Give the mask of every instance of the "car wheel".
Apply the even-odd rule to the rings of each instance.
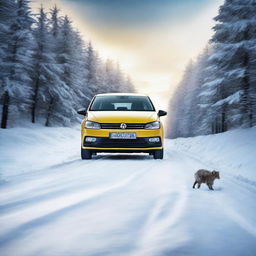
[[[163,159],[163,153],[164,153],[163,149],[159,149],[161,150],[155,150],[154,153],[154,159]]]
[[[92,152],[90,150],[84,149],[81,148],[81,157],[83,160],[86,159],[91,159],[92,157]]]

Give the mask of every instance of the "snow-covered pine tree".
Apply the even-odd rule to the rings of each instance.
[[[1,64],[1,74],[3,74],[1,87],[2,87],[1,91],[3,92],[3,102],[5,106],[4,110],[2,113],[2,128],[7,127],[7,118],[14,122],[14,121],[23,119],[27,117],[27,113],[31,105],[31,84],[32,58],[33,40],[31,28],[33,21],[30,14],[29,1],[25,0],[15,1],[15,5],[11,2],[10,16],[11,18],[8,22],[5,37],[8,38],[8,47],[5,51]],[[15,16],[12,14],[15,9]]]
[[[56,5],[54,7],[50,9],[50,13],[51,17],[49,23],[51,27],[51,32],[54,38],[58,38],[60,31],[60,22],[59,15],[60,9],[58,9]]]
[[[91,99],[91,94],[92,94],[87,84],[87,77],[88,71],[86,68],[86,60],[87,62],[86,53],[86,49],[85,44],[79,32],[75,30],[73,31],[74,35],[74,43],[76,47],[75,46],[73,54],[74,60],[73,65],[74,71],[73,82],[75,86],[75,92],[78,98],[77,102],[75,104],[75,108],[78,109],[88,105]]]
[[[101,72],[102,72],[100,60],[98,54],[94,49],[91,42],[89,42],[87,47],[86,48],[86,66],[85,66],[87,74],[86,77],[86,83],[91,93],[90,97],[92,97],[96,94],[99,93],[100,87],[103,85],[100,85],[99,76],[101,70]]]
[[[135,88],[130,76],[127,76],[124,81],[123,89],[122,91],[124,92],[131,93],[135,92]]]
[[[59,10],[56,6],[50,10],[50,19],[49,23],[50,27],[50,34],[52,38],[53,42],[51,49],[53,53],[54,62],[51,66],[55,68],[55,73],[54,82],[49,84],[46,95],[48,91],[46,117],[45,126],[61,125],[70,125],[72,121],[72,117],[74,113],[72,98],[73,93],[74,93],[67,83],[68,76],[69,76],[66,65],[65,60],[66,56],[64,52],[63,52],[66,47],[65,34],[62,27],[64,23],[64,18],[58,16]]]
[[[113,61],[109,59],[107,59],[105,63],[105,78],[106,86],[105,84],[106,90],[106,92],[114,92],[114,76],[113,72],[114,72],[113,70],[114,66]]]
[[[124,92],[125,88],[125,77],[120,67],[120,65],[118,62],[113,68],[112,74],[113,82],[113,92]]]
[[[8,50],[8,45],[11,39],[10,28],[11,24],[14,23],[14,20],[17,14],[17,6],[14,0],[2,0],[4,1],[0,1],[0,97],[1,113],[1,128],[6,128],[7,126],[9,107],[9,93],[7,89],[8,77],[8,70],[9,70],[6,66],[4,62],[5,57]]]
[[[169,136],[172,138],[189,136],[189,132],[190,132],[188,128],[189,124],[188,122],[190,113],[191,91],[190,91],[193,86],[194,72],[195,68],[195,64],[191,61],[186,68],[183,75],[182,79],[173,95],[169,106],[168,117],[170,125],[168,130],[170,131]]]
[[[13,22],[15,17],[16,17],[17,11],[17,6],[15,1],[13,0],[1,0],[0,3],[0,57],[1,63],[5,55],[8,48],[8,44],[10,40],[9,33],[10,26]]]
[[[256,0],[226,0],[224,4],[220,8],[219,14],[215,19],[218,23],[214,28],[215,33],[212,39],[214,43],[214,52],[210,59],[215,63],[215,81],[217,81],[214,85],[216,89],[218,97],[217,101],[213,105],[218,111],[216,118],[221,123],[217,125],[221,131],[237,127],[250,127],[256,124],[255,111],[255,62],[256,40],[256,21],[255,17],[256,9]]]
[[[63,120],[65,119],[65,123],[71,122],[77,119],[76,111],[78,107],[81,103],[81,98],[85,100],[89,96],[85,96],[82,91],[82,87],[84,82],[83,69],[83,58],[80,57],[84,55],[84,52],[82,42],[79,38],[79,34],[72,28],[71,22],[67,16],[65,16],[61,27],[61,35],[60,37],[61,43],[58,48],[57,53],[58,51],[57,61],[61,64],[63,69],[63,73],[61,79],[65,84],[68,89],[69,95],[63,94],[63,99],[59,103],[67,106],[67,110],[65,111],[62,110]]]
[[[207,134],[212,131],[208,128],[211,116],[209,113],[210,109],[209,107],[210,105],[207,101],[207,95],[202,92],[203,90],[202,88],[205,82],[208,77],[207,63],[209,55],[209,48],[207,47],[199,56],[195,62],[190,61],[183,75],[182,79],[173,96],[170,102],[169,109],[169,124],[170,124],[168,136],[172,138],[181,137],[186,137],[193,136],[201,134]]]
[[[191,107],[192,113],[190,116],[189,124],[190,124],[189,128],[192,136],[201,135],[212,133],[212,119],[214,119],[214,111],[211,107],[212,102],[214,98],[215,92],[210,89],[208,84],[209,80],[211,83],[212,73],[214,73],[209,65],[210,65],[209,58],[211,52],[211,48],[208,44],[207,46],[197,59],[195,64],[194,77],[194,89],[192,92],[192,98]]]
[[[112,60],[108,59],[106,62],[106,86],[107,92],[118,92],[122,91],[122,78],[120,72],[119,65],[115,65]]]
[[[36,117],[42,119],[46,119],[46,121],[49,125],[49,109],[54,110],[53,106],[55,101],[59,98],[60,88],[64,85],[60,77],[62,73],[62,70],[60,66],[56,61],[56,57],[55,53],[56,49],[56,39],[54,34],[50,33],[50,29],[48,21],[45,13],[43,7],[41,7],[40,10],[35,28],[34,29],[34,37],[36,42],[35,53],[33,57],[34,61],[33,84],[33,102],[32,106],[31,119],[33,123],[36,121]]]
[[[107,60],[104,64],[104,84],[101,88],[102,92],[108,92],[112,93],[119,92],[133,92],[135,91],[134,86],[130,78],[125,76],[125,75],[122,71],[119,64],[115,64],[112,60],[108,59]]]

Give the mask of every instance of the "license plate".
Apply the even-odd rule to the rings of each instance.
[[[110,139],[136,139],[136,133],[132,133],[118,132],[113,132],[115,133],[110,133],[109,136]]]

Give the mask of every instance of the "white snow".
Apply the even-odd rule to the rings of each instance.
[[[181,138],[174,140],[172,140],[171,144],[176,150],[196,157],[201,161],[206,162],[210,165],[215,167],[218,169],[224,169],[226,173],[228,173],[236,177],[240,177],[245,180],[256,185],[256,163],[255,159],[256,153],[256,127],[252,128],[246,129],[240,129],[227,132],[215,135],[200,136],[192,138]]]
[[[236,130],[222,134],[183,139],[166,140],[165,160],[155,160],[144,154],[100,154],[92,160],[84,161],[80,160],[80,135],[79,128],[46,128],[38,126],[30,126],[26,128],[14,128],[0,131],[0,161],[1,165],[0,200],[0,246],[1,256],[63,256],[111,256],[162,256],[177,255],[214,256],[218,255],[233,256],[255,256],[256,252],[256,165],[254,160],[256,149],[256,128]],[[200,168],[220,171],[221,179],[214,182],[215,191],[211,191],[203,184],[200,190],[192,189],[194,172]]]

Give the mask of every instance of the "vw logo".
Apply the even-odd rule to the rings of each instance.
[[[122,129],[126,129],[127,125],[125,123],[121,123],[120,128]]]

